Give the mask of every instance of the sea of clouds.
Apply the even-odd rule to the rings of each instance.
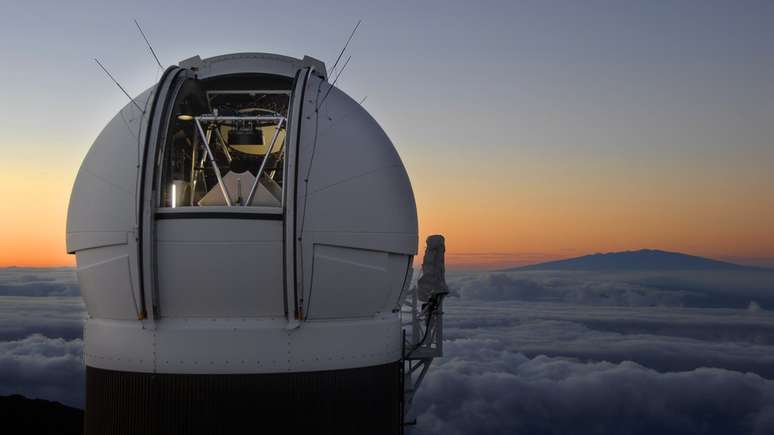
[[[0,296],[46,297],[57,296],[80,296],[76,275],[72,269],[68,268],[25,268],[14,267],[10,268],[0,268]]]
[[[774,316],[742,310],[601,307],[556,303],[469,301],[450,298],[445,305],[445,357],[436,361],[415,398],[414,415],[418,419],[413,434],[603,434],[774,434],[774,379],[774,334]]]
[[[82,329],[86,315],[84,306],[79,294],[76,277],[73,269],[41,269],[9,268],[0,270],[0,395],[21,394],[27,397],[54,400],[73,406],[84,406],[84,375]]]
[[[459,273],[448,276],[453,292],[445,304],[445,358],[437,359],[415,398],[411,417],[418,420],[412,434],[774,434],[774,311],[766,293],[767,281],[759,275],[741,279],[737,288],[719,278],[650,274],[608,276],[585,274],[516,272],[512,273]],[[72,270],[65,269],[0,269],[0,395],[15,394],[55,400],[74,406],[83,406],[82,326],[86,315]],[[720,301],[731,301],[726,308],[719,306]]]
[[[714,308],[753,308],[763,306],[774,307],[774,270],[756,270],[663,271],[595,272],[557,271],[537,271],[461,273],[451,274],[449,279],[456,294],[463,300],[497,300],[546,301],[590,305],[635,306],[672,306]]]

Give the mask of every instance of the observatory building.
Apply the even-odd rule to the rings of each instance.
[[[311,57],[297,59],[273,54],[245,53],[202,59],[196,56],[166,70],[157,84],[126,105],[99,134],[79,170],[70,199],[67,224],[67,250],[77,257],[77,272],[88,313],[84,334],[86,373],[86,434],[192,434],[271,433],[267,428],[287,428],[286,432],[395,434],[403,431],[406,384],[406,347],[400,313],[411,279],[412,262],[418,245],[416,208],[409,178],[391,141],[373,118],[358,103],[328,82],[325,64]]]

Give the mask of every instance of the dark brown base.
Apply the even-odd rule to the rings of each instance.
[[[400,361],[380,366],[330,371],[270,374],[202,375],[155,374],[113,371],[87,367],[85,429],[85,435],[214,435],[287,433],[335,434],[402,434],[402,384]]]

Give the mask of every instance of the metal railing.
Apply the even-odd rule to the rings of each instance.
[[[403,409],[403,416],[407,416],[415,395],[430,367],[434,358],[443,356],[443,300],[447,293],[434,293],[427,302],[419,305],[416,286],[406,292],[401,311],[401,315],[403,330],[403,382],[404,386]],[[408,425],[414,422],[403,422]]]

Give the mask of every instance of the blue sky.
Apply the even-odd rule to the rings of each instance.
[[[3,168],[9,183],[24,186],[24,168],[34,168],[46,191],[14,189],[20,205],[31,195],[40,195],[37,205],[25,210],[14,207],[5,226],[29,240],[40,238],[38,251],[55,252],[46,264],[64,264],[62,227],[67,200],[50,199],[66,197],[79,163],[98,131],[127,100],[92,62],[98,56],[133,95],[152,85],[159,73],[131,19],[139,19],[165,66],[197,54],[203,57],[238,51],[269,51],[295,56],[312,55],[331,65],[357,19],[364,20],[349,50],[353,58],[338,84],[368,109],[392,137],[411,175],[420,211],[420,233],[444,232],[456,244],[449,247],[460,254],[488,252],[503,253],[512,264],[527,251],[552,259],[568,251],[587,252],[651,247],[676,250],[758,264],[774,264],[774,237],[763,222],[774,220],[774,203],[767,194],[774,183],[774,44],[774,3],[762,1],[634,1],[338,2],[248,2],[191,0],[183,2],[69,2],[37,1],[5,3],[0,14],[0,86]],[[469,223],[483,207],[498,218],[471,230]],[[24,230],[31,214],[51,216]],[[3,229],[0,240],[13,244],[13,234]],[[51,233],[44,240],[38,228],[46,228]],[[469,205],[460,213],[458,203]]]

